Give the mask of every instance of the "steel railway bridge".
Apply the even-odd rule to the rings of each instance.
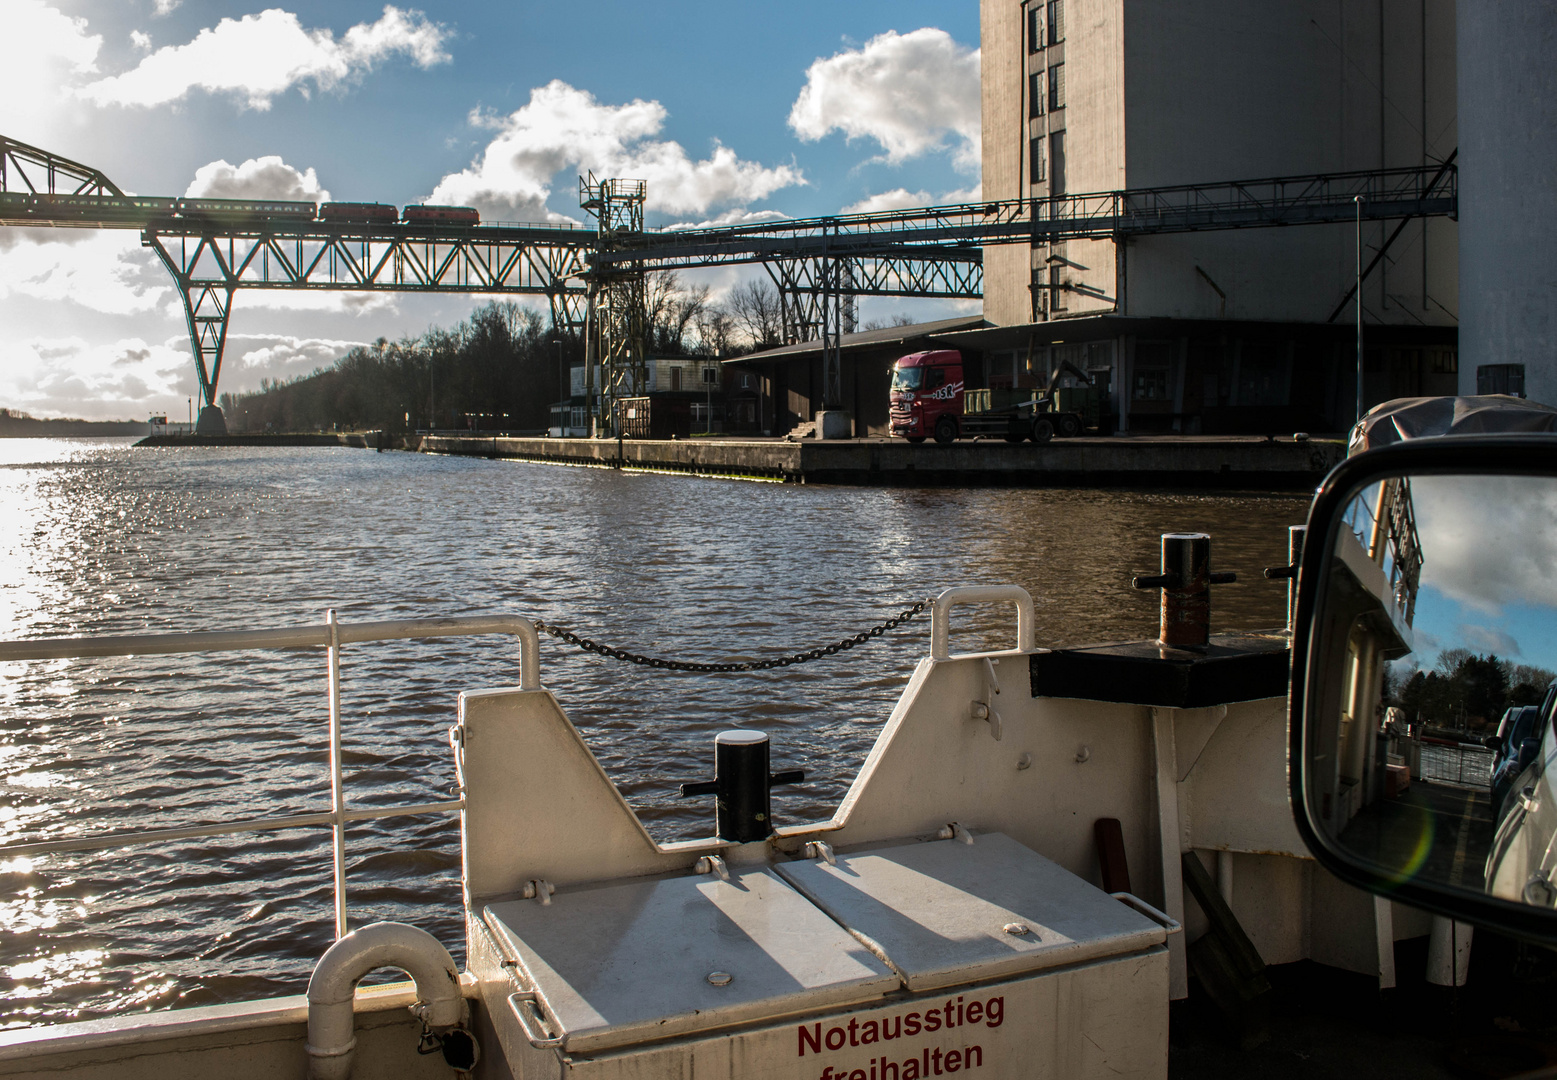
[[[982,248],[989,245],[1051,243],[1074,239],[1124,240],[1152,234],[1384,220],[1457,214],[1457,176],[1452,157],[1441,165],[1079,194],[767,222],[733,227],[650,231],[644,227],[644,182],[590,177],[580,180],[580,205],[596,219],[593,227],[553,223],[446,223],[302,219],[283,204],[228,201],[220,211],[190,209],[185,200],[128,196],[97,169],[0,136],[0,226],[134,229],[162,261],[181,290],[204,407],[215,404],[232,301],[239,289],[293,289],[537,295],[547,297],[555,328],[584,334],[588,379],[599,369],[602,401],[645,385],[645,274],[655,270],[741,264],[761,264],[780,292],[786,340],[823,342],[824,399],[829,407],[840,401],[840,336],[851,330],[856,296],[887,296],[976,299],[982,295]]]

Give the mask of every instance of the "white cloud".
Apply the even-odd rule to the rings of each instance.
[[[286,164],[281,157],[273,155],[247,160],[237,167],[221,159],[200,167],[183,195],[190,198],[269,199],[322,202],[330,200],[330,192],[321,188],[314,169],[310,167],[304,173]]]
[[[952,190],[944,193],[939,196],[941,203],[945,205],[952,205],[979,202],[983,199],[981,182],[973,184],[970,188]]]
[[[44,59],[63,61],[79,74],[96,71],[96,59],[102,44],[102,36],[87,34],[88,24],[86,18],[67,16],[41,0],[9,0],[5,17],[9,42],[5,70],[11,80],[17,77],[16,65],[26,66]]]
[[[97,71],[96,61],[103,42],[102,36],[89,34],[87,19],[65,15],[43,0],[6,0],[2,21],[6,32],[5,59],[0,64],[0,130],[11,136],[26,139],[33,124],[42,124],[56,106],[56,95],[47,90],[72,76],[81,77]]]
[[[181,5],[182,0],[155,0],[153,15],[159,17],[166,16]]]
[[[863,214],[934,205],[935,201],[929,191],[911,192],[904,188],[898,188],[872,195],[863,200],[844,207],[841,212],[845,214]]]
[[[132,337],[94,345],[79,337],[38,338],[0,343],[0,398],[35,415],[65,415],[97,419],[142,419],[151,411],[182,410],[185,398],[194,392],[195,373],[187,342],[179,339],[158,343]]]
[[[681,222],[662,226],[660,231],[670,231],[684,229],[697,229],[720,228],[787,220],[790,216],[780,211],[774,210],[753,211],[742,207],[736,207],[708,219],[696,222]]]
[[[259,389],[261,378],[287,379],[312,373],[316,369],[329,367],[338,358],[358,346],[369,342],[343,339],[267,334],[238,335],[229,334],[220,389],[226,391],[241,392]]]
[[[546,208],[554,177],[563,171],[647,180],[647,209],[675,213],[699,213],[715,206],[749,203],[782,188],[805,183],[800,170],[791,166],[767,167],[741,159],[728,147],[716,143],[710,156],[695,162],[678,142],[653,139],[663,127],[667,111],[658,102],[638,100],[618,106],[600,104],[591,94],[557,80],[531,91],[530,102],[505,118],[477,112],[471,115],[471,123],[499,132],[469,169],[443,177],[428,201],[475,206],[489,219],[532,220],[563,219]]]
[[[374,313],[392,313],[397,310],[396,293],[386,292],[283,289],[239,289],[235,295],[233,309],[236,317],[247,309],[293,312],[314,312],[348,314],[359,316]]]
[[[1506,658],[1521,656],[1522,651],[1516,639],[1510,634],[1500,628],[1469,624],[1461,624],[1458,628],[1459,635],[1465,646],[1476,652],[1489,653]]]
[[[844,207],[841,212],[845,214],[861,214],[933,206],[957,205],[975,202],[981,200],[981,185],[976,184],[969,188],[934,194],[926,190],[911,192],[901,187],[869,196],[865,199]]]
[[[1527,477],[1423,477],[1412,478],[1413,505],[1423,554],[1421,585],[1442,593],[1473,610],[1496,616],[1509,604],[1557,607],[1557,480]]]
[[[139,30],[131,30],[130,37],[132,46],[141,51],[149,51],[152,45],[152,41],[149,35]]]
[[[889,162],[897,163],[932,152],[950,150],[957,168],[975,172],[979,167],[981,95],[979,51],[959,45],[944,30],[924,28],[903,35],[890,31],[871,39],[864,47],[814,61],[807,72],[807,80],[792,107],[788,123],[801,139],[815,142],[838,130],[849,139],[870,138],[881,145]]]
[[[170,278],[154,254],[141,246],[137,232],[117,230],[84,230],[0,229],[0,300],[15,296],[41,301],[67,302],[100,312],[123,315],[153,311],[175,294]]]
[[[296,86],[306,97],[311,87],[326,91],[357,78],[391,55],[406,55],[424,69],[451,59],[443,47],[451,32],[417,12],[386,6],[378,22],[353,25],[338,42],[329,29],[304,30],[296,14],[275,8],[237,19],[225,18],[187,44],[159,48],[130,71],[91,82],[76,93],[94,104],[149,107],[176,101],[195,89],[237,95],[250,109],[267,110],[273,98]]]

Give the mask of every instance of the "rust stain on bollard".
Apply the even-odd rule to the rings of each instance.
[[[1137,576],[1131,580],[1134,588],[1158,588],[1162,590],[1159,643],[1165,647],[1194,648],[1206,646],[1209,640],[1210,606],[1210,585],[1236,582],[1236,574],[1210,572],[1210,535],[1203,533],[1168,533],[1161,536],[1161,574],[1149,576]]]

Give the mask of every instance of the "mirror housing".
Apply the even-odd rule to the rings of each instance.
[[[1353,820],[1375,830],[1370,837],[1371,853],[1384,852],[1400,836],[1385,836],[1385,826],[1365,820],[1368,807],[1336,807],[1334,777],[1348,746],[1336,732],[1351,723],[1352,737],[1371,766],[1383,771],[1385,732],[1372,724],[1355,690],[1365,666],[1355,644],[1359,632],[1369,636],[1371,672],[1412,650],[1411,617],[1416,602],[1416,579],[1396,572],[1392,605],[1388,573],[1373,611],[1335,585],[1347,554],[1342,548],[1342,530],[1353,527],[1344,522],[1362,492],[1403,479],[1466,477],[1471,487],[1494,478],[1538,478],[1557,483],[1557,439],[1551,435],[1446,436],[1408,440],[1354,455],[1339,466],[1323,481],[1311,508],[1294,613],[1290,705],[1289,788],[1297,829],[1314,858],[1334,876],[1372,893],[1534,942],[1557,944],[1557,911],[1545,898],[1557,900],[1557,887],[1533,892],[1525,885],[1523,904],[1510,899],[1506,882],[1493,896],[1493,881],[1483,884],[1479,852],[1458,852],[1457,862],[1472,869],[1458,885],[1424,871],[1422,850],[1414,862],[1371,857],[1368,843],[1342,843],[1341,834],[1351,832]],[[1509,757],[1540,757],[1540,736],[1515,743],[1512,732],[1471,740]],[[1491,822],[1497,827],[1494,849],[1485,862],[1490,879],[1499,857],[1517,842],[1509,817],[1490,807]],[[1516,785],[1504,803],[1529,810],[1530,788]],[[1353,804],[1372,798],[1382,805],[1386,796],[1368,787],[1368,794],[1350,792]],[[1511,527],[1505,522],[1466,521],[1467,529]],[[1552,727],[1553,695],[1548,693],[1541,718]],[[1532,884],[1545,884],[1544,870],[1529,876]],[[1518,893],[1525,869],[1521,863],[1512,893]],[[1415,550],[1417,574],[1424,566],[1422,548]],[[1420,831],[1432,843],[1434,825],[1430,822]],[[1438,567],[1450,564],[1446,548],[1441,550]],[[1557,651],[1557,640],[1540,644]],[[1557,851],[1557,834],[1547,839]],[[1355,720],[1343,711],[1363,713]],[[1557,784],[1557,762],[1550,782]]]

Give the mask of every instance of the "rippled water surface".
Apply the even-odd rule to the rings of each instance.
[[[1131,572],[1155,571],[1160,532],[1210,531],[1215,569],[1238,571],[1242,583],[1217,589],[1213,625],[1226,629],[1276,626],[1285,619],[1285,584],[1262,581],[1259,569],[1285,561],[1286,526],[1302,522],[1307,501],[1299,496],[1098,491],[876,490],[764,484],[342,449],[134,449],[122,440],[0,440],[0,637],[9,638],[315,624],[334,606],[343,621],[505,612],[533,615],[632,651],[700,660],[767,658],[849,636],[952,584],[1017,582],[1035,595],[1040,646],[1154,637],[1157,598],[1128,588]],[[323,653],[301,651],[0,664],[0,845],[113,830],[153,828],[328,808]],[[0,1024],[13,1025],[298,992],[332,935],[329,832],[315,828],[102,852],[0,860]],[[677,798],[676,784],[710,772],[712,733],[738,723],[771,731],[776,766],[806,768],[808,783],[775,798],[775,812],[789,822],[827,816],[848,785],[918,658],[929,650],[926,617],[859,648],[813,664],[757,674],[690,675],[630,667],[542,643],[542,675],[653,834],[664,840],[711,832],[711,807]],[[349,805],[388,805],[447,798],[454,774],[446,739],[460,689],[517,684],[517,651],[507,638],[354,646],[345,651],[343,705]],[[452,816],[394,819],[352,827],[347,840],[352,924],[393,917],[426,926],[460,955],[458,827]],[[973,609],[954,622],[954,648],[1007,645],[1015,633],[1009,608]]]

